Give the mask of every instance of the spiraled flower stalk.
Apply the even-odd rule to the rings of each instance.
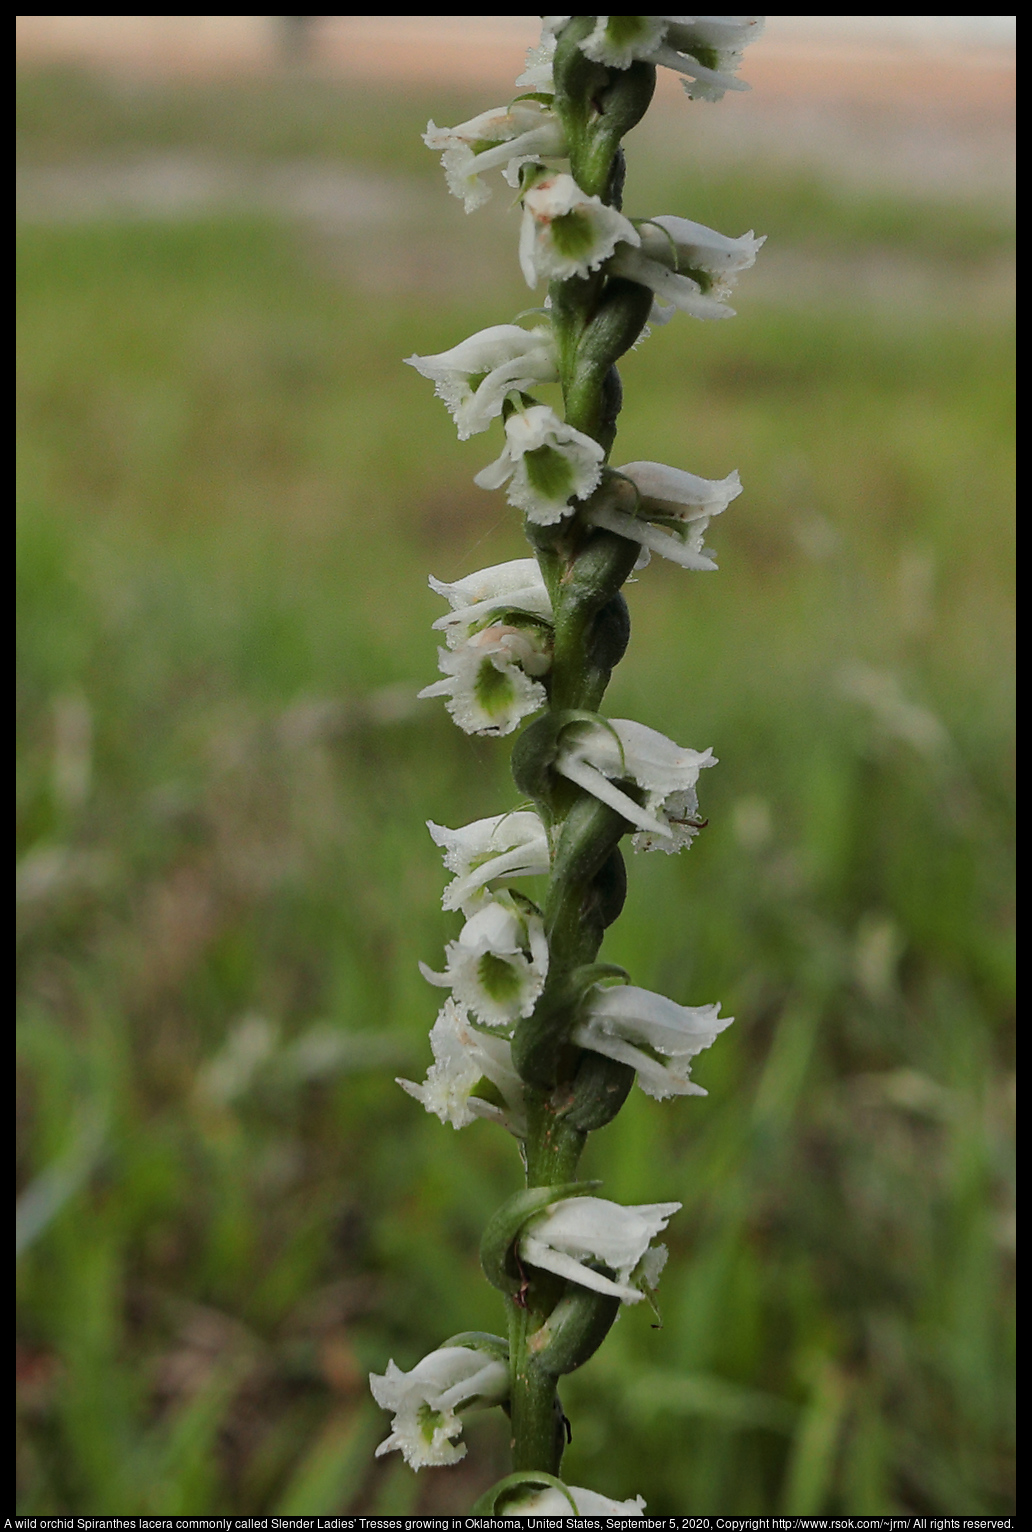
[[[450,408],[462,440],[502,424],[502,453],[475,476],[521,511],[534,555],[432,587],[450,606],[438,623],[442,680],[427,687],[467,733],[506,736],[535,714],[515,740],[511,768],[524,805],[455,830],[429,825],[452,876],[442,904],[464,917],[440,972],[421,964],[426,979],[451,991],[430,1035],[434,1060],[423,1083],[398,1082],[429,1111],[458,1129],[481,1117],[505,1127],[520,1143],[527,1184],[491,1218],[480,1246],[483,1269],[507,1302],[507,1337],[468,1332],[449,1338],[406,1375],[393,1362],[371,1380],[375,1398],[395,1418],[380,1453],[400,1448],[412,1468],[451,1463],[463,1456],[461,1412],[500,1403],[512,1420],[513,1471],[474,1507],[487,1514],[642,1514],[642,1500],[617,1502],[559,1479],[566,1424],[557,1393],[557,1379],[583,1365],[603,1341],[623,1303],[638,1303],[654,1289],[667,1254],[655,1241],[680,1203],[617,1206],[576,1175],[586,1136],[613,1120],[635,1081],[655,1099],[704,1093],[690,1078],[690,1061],[730,1023],[716,1003],[687,1007],[630,984],[627,973],[599,959],[603,935],[623,906],[627,878],[620,843],[629,833],[635,850],[678,851],[700,832],[697,778],[715,763],[711,750],[685,749],[644,724],[600,714],[606,686],[628,643],[630,623],[621,585],[656,552],[693,571],[716,569],[705,530],[741,490],[736,471],[716,482],[650,461],[610,466],[622,395],[616,361],[676,309],[700,319],[729,317],[727,298],[738,274],[753,264],[761,239],[729,237],[670,214],[633,221],[623,213],[624,135],[640,121],[654,94],[657,64],[679,71],[689,97],[718,101],[726,89],[745,89],[735,74],[743,47],[761,31],[761,18],[550,17],[518,83],[529,88],[511,103],[451,129],[429,125],[425,142],[441,153],[449,187],[472,211],[492,194],[484,175],[501,169],[523,205],[518,258],[528,285],[550,284],[535,324],[498,324],[436,356],[408,358]],[[516,885],[521,878],[549,875],[541,907]],[[532,392],[549,382],[562,385],[563,416]]]

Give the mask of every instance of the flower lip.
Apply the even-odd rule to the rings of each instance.
[[[465,733],[504,736],[518,727],[521,719],[543,707],[548,698],[544,686],[531,676],[545,673],[550,663],[549,646],[542,641],[541,630],[534,634],[514,625],[496,624],[472,633],[463,642],[457,633],[455,648],[438,649],[438,662],[445,679],[429,684],[416,695],[420,699],[443,697],[450,715]]]
[[[752,230],[736,238],[726,236],[704,225],[674,215],[659,215],[641,223],[642,252],[664,264],[674,256],[677,270],[700,276],[712,285],[705,289],[718,298],[730,291],[737,274],[752,267],[767,236],[756,236]]]
[[[536,1265],[607,1296],[617,1296],[629,1304],[641,1301],[643,1294],[640,1286],[631,1284],[631,1279],[649,1249],[651,1241],[683,1205],[679,1202],[626,1207],[600,1198],[586,1196],[561,1199],[528,1221],[518,1241],[521,1258],[530,1265]],[[601,1263],[616,1273],[611,1279],[585,1263],[591,1261]],[[649,1270],[654,1271],[657,1262],[649,1262]]]
[[[502,892],[482,901],[468,919],[457,941],[447,943],[445,972],[437,973],[421,962],[419,966],[424,978],[433,985],[452,988],[456,1000],[468,1007],[481,1022],[489,1027],[507,1026],[532,1013],[548,972],[549,955],[541,918],[525,899],[519,904],[519,896]]]
[[[395,1082],[429,1111],[458,1131],[480,1117],[499,1123],[520,1139],[526,1136],[526,1114],[522,1082],[511,1062],[511,1046],[506,1039],[480,1031],[471,1024],[465,1007],[448,998],[429,1035],[434,1059],[422,1084],[400,1078]],[[481,1094],[485,1079],[498,1097],[493,1101]]]
[[[622,497],[618,477],[611,481],[618,492],[612,497],[596,497],[585,516],[593,524],[623,536],[690,570],[715,570],[717,566],[712,552],[702,546],[711,518],[721,513],[743,489],[736,469],[722,481],[712,481],[661,464],[643,461],[626,464],[614,472],[635,487],[632,492],[625,484]],[[618,497],[628,502],[633,493],[637,501],[634,515],[615,502]]]
[[[377,1405],[393,1414],[391,1434],[377,1447],[376,1456],[399,1449],[412,1469],[456,1463],[466,1454],[465,1444],[455,1441],[463,1429],[457,1411],[477,1405],[500,1403],[509,1395],[509,1369],[502,1361],[469,1347],[446,1346],[428,1354],[407,1374],[390,1359],[384,1375],[370,1374],[370,1388]]]
[[[630,985],[605,988],[596,984],[587,994],[571,1039],[580,1046],[635,1068],[641,1089],[656,1100],[676,1095],[706,1095],[705,1090],[690,1079],[691,1059],[714,1043],[716,1037],[732,1023],[733,1018],[719,1016],[720,1003],[697,1007],[684,1007],[659,994]]]
[[[658,732],[626,718],[571,723],[563,732],[553,769],[612,807],[640,831],[634,838],[635,849],[655,849],[655,836],[664,850],[675,851],[689,845],[700,827],[695,820],[698,804],[695,789],[700,769],[716,764],[711,749],[703,752],[680,746]],[[621,780],[633,780],[645,793],[644,806],[616,785]]]
[[[524,196],[519,253],[521,268],[529,286],[534,287],[540,279],[563,280],[575,276],[587,276],[611,256],[619,242],[637,247],[641,237],[628,219],[595,196],[588,197],[569,174],[558,173],[538,180]]]
[[[594,439],[566,424],[548,405],[532,405],[512,411],[505,423],[506,445],[500,457],[476,474],[473,482],[485,489],[496,489],[508,484],[507,499],[537,524],[550,525],[574,513],[572,501],[585,499],[594,491],[601,479],[604,450]]]

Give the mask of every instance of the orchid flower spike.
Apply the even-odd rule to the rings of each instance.
[[[733,318],[735,311],[722,301],[731,291],[739,273],[751,267],[766,236],[755,237],[752,230],[735,240],[690,220],[664,215],[639,225],[640,246],[636,249],[618,247],[606,270],[652,289],[656,296],[650,317],[654,323],[665,324],[677,309],[699,319]]]
[[[511,1061],[511,1044],[506,1039],[480,1031],[471,1024],[465,1007],[448,998],[429,1035],[434,1058],[423,1085],[401,1078],[395,1082],[443,1122],[449,1122],[456,1131],[480,1117],[499,1123],[520,1139],[526,1137],[526,1115],[522,1082]]]
[[[720,1003],[696,1007],[682,1006],[659,994],[630,985],[595,986],[588,992],[582,1012],[571,1037],[579,1046],[631,1066],[637,1071],[637,1082],[645,1093],[658,1101],[677,1095],[707,1095],[705,1089],[690,1080],[690,1060],[713,1043],[718,1035],[732,1023],[733,1017],[719,1017]]]
[[[719,101],[727,90],[743,91],[750,87],[735,77],[745,47],[763,34],[763,17],[599,17],[593,30],[578,45],[586,56],[611,68],[626,69],[637,59],[668,67],[684,76],[684,89],[691,99]],[[543,33],[559,33],[571,17],[545,17]]]
[[[501,617],[507,613],[524,613],[551,623],[553,615],[550,599],[536,559],[528,558],[515,560],[482,570],[451,583],[429,578],[431,588],[450,603],[452,610],[432,624],[434,629],[444,631],[449,648],[453,648],[490,622],[493,617]]]
[[[490,326],[443,353],[423,357],[414,355],[404,360],[435,385],[435,394],[444,401],[456,424],[460,441],[486,430],[493,419],[500,415],[505,397],[510,390],[525,391],[539,384],[558,380],[555,344],[550,327],[545,323],[529,330],[513,324]]]
[[[633,462],[618,469],[617,473],[631,482],[638,493],[634,514],[600,498],[587,509],[586,517],[591,523],[639,543],[645,552],[645,563],[653,551],[685,568],[698,571],[717,570],[713,552],[702,545],[712,517],[722,513],[743,488],[736,470],[720,481],[707,480],[690,473],[653,462]]]
[[[620,1502],[598,1493],[581,1487],[564,1485],[562,1490],[552,1485],[538,1487],[531,1485],[521,1494],[515,1492],[505,1498],[504,1508],[498,1511],[498,1515],[525,1518],[561,1516],[621,1516],[642,1517],[647,1503],[641,1496]]]
[[[535,287],[540,280],[559,281],[575,276],[587,276],[611,256],[619,241],[635,247],[640,243],[639,235],[628,219],[595,196],[587,196],[567,173],[555,173],[537,181],[523,196],[523,213],[519,249],[520,266],[529,287]]]
[[[509,1026],[522,1017],[530,1015],[543,988],[548,969],[549,955],[541,917],[509,894],[501,891],[481,905],[466,923],[458,939],[447,944],[445,972],[437,973],[421,962],[419,966],[424,978],[433,985],[451,988],[456,1001],[468,1007],[482,1024],[492,1027]]]
[[[430,121],[423,139],[428,148],[442,153],[442,162],[449,190],[464,201],[466,213],[472,212],[491,198],[491,190],[481,179],[483,172],[503,167],[506,179],[513,188],[519,187],[519,166],[527,162],[567,154],[567,149],[563,127],[550,109],[537,100],[517,100],[508,107],[495,108],[453,128],[440,128]]]
[[[551,663],[551,629],[530,618],[526,622],[492,623],[455,642],[455,647],[438,650],[439,668],[446,678],[424,687],[416,696],[420,699],[445,697],[448,712],[465,733],[503,736],[512,732],[525,717],[543,707],[547,699],[544,685],[530,677],[546,673]]]
[[[410,1468],[450,1465],[466,1456],[466,1444],[457,1442],[463,1427],[458,1412],[477,1406],[484,1407],[504,1402],[509,1393],[509,1370],[505,1363],[475,1349],[452,1345],[432,1351],[407,1374],[390,1359],[385,1375],[370,1374],[370,1387],[377,1404],[394,1415],[391,1433],[376,1449],[376,1457],[400,1449]]]
[[[563,422],[551,408],[541,404],[513,410],[505,424],[506,445],[499,458],[475,475],[474,482],[485,489],[497,489],[508,483],[507,500],[539,525],[551,525],[574,513],[573,499],[587,499],[600,482],[604,450],[595,440]]]
[[[478,820],[455,831],[428,821],[428,828],[435,843],[444,849],[444,866],[456,875],[441,897],[444,910],[462,910],[468,915],[479,905],[491,883],[504,878],[547,874],[551,865],[546,829],[535,811],[523,810]]]
[[[650,1243],[682,1205],[678,1202],[625,1207],[606,1200],[587,1196],[561,1199],[527,1222],[518,1240],[519,1257],[524,1263],[547,1270],[587,1288],[632,1304],[640,1301],[657,1283],[667,1256],[666,1246],[650,1247]],[[611,1278],[593,1269],[587,1262],[601,1263],[615,1274]]]
[[[701,827],[697,821],[698,801],[695,789],[700,770],[717,764],[710,748],[703,752],[681,747],[657,731],[630,720],[616,719],[570,724],[563,732],[554,769],[615,809],[640,830],[631,840],[635,850],[661,849],[671,853],[690,845]],[[619,781],[631,781],[645,792],[645,804],[641,805],[614,784]]]

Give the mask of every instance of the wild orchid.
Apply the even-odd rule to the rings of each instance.
[[[736,470],[715,481],[649,460],[609,466],[623,394],[615,362],[676,310],[701,319],[731,317],[725,298],[764,242],[750,232],[733,239],[678,215],[630,218],[623,212],[624,138],[650,105],[660,64],[681,73],[689,98],[711,100],[748,87],[736,76],[743,48],[762,31],[762,17],[549,17],[516,85],[526,93],[451,129],[428,124],[424,142],[442,155],[448,185],[471,212],[491,195],[484,173],[501,169],[522,203],[518,261],[528,285],[550,284],[538,321],[495,325],[436,355],[407,358],[444,399],[462,440],[501,424],[500,454],[474,478],[522,512],[533,556],[430,585],[450,609],[436,620],[442,678],[419,694],[440,698],[466,733],[504,736],[518,730],[511,766],[522,803],[462,827],[428,826],[450,876],[441,904],[465,922],[446,946],[442,970],[419,965],[429,984],[451,990],[429,1036],[433,1057],[424,1082],[397,1082],[432,1114],[458,1130],[481,1118],[503,1127],[518,1140],[527,1184],[490,1218],[480,1249],[485,1275],[505,1298],[508,1337],[471,1332],[450,1338],[405,1374],[392,1362],[370,1381],[375,1399],[395,1417],[380,1454],[399,1448],[413,1469],[458,1461],[463,1410],[500,1404],[510,1419],[514,1470],[472,1508],[487,1516],[643,1515],[641,1496],[617,1501],[559,1478],[566,1432],[556,1384],[591,1358],[624,1305],[650,1300],[668,1253],[655,1239],[681,1207],[676,1201],[625,1207],[594,1194],[597,1184],[576,1178],[587,1135],[614,1119],[635,1080],[655,1100],[706,1093],[691,1077],[691,1062],[731,1024],[716,1002],[689,1006],[631,984],[626,972],[598,959],[605,930],[620,914],[627,880],[619,842],[629,834],[634,851],[687,849],[705,826],[697,794],[700,772],[717,764],[711,749],[682,746],[649,725],[600,712],[609,677],[628,645],[630,622],[621,586],[655,552],[693,572],[717,569],[702,538],[742,488]],[[564,411],[535,397],[535,389],[559,383]],[[539,903],[514,880],[548,879]]]

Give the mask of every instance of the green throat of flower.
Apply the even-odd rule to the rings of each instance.
[[[564,504],[572,494],[574,486],[572,469],[569,460],[561,453],[547,444],[524,453],[523,461],[528,483],[536,495],[551,502]]]
[[[493,1001],[502,1004],[509,1003],[519,995],[521,987],[520,974],[512,963],[493,953],[488,952],[482,955],[477,964],[477,975],[481,986]]]
[[[419,1407],[417,1414],[418,1431],[428,1445],[432,1444],[435,1434],[439,1428],[444,1425],[444,1417],[440,1412],[433,1409],[427,1402],[423,1402]]]
[[[645,17],[636,16],[609,16],[605,28],[605,37],[616,49],[629,46],[648,36],[651,30]]]
[[[550,227],[552,243],[559,255],[578,261],[590,253],[594,242],[594,235],[591,219],[584,213],[575,209],[552,219]]]
[[[485,714],[493,718],[504,713],[511,705],[515,696],[515,690],[511,676],[506,671],[497,669],[490,657],[484,659],[479,668],[473,688],[477,702]]]

